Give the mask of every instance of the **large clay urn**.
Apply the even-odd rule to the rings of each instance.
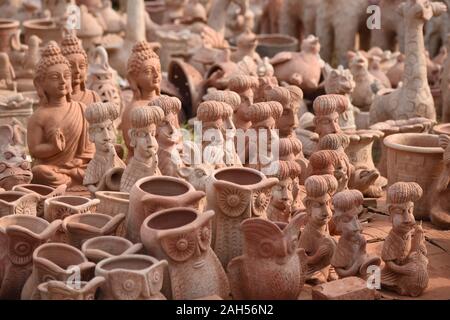
[[[163,284],[164,274],[164,269],[167,265],[167,260],[159,261],[153,257],[142,255],[123,255],[109,258],[101,261],[97,265],[95,271],[96,276],[103,276],[106,280],[100,288],[99,297],[100,300],[167,300],[161,292],[160,293]]]
[[[53,280],[40,284],[38,288],[40,296],[40,300],[95,300],[95,296],[98,289],[104,282],[106,280],[102,277],[95,277],[89,281],[81,281],[78,285],[74,285],[68,284],[62,281],[57,281]]]
[[[230,289],[225,272],[219,260],[211,247],[212,219],[214,215],[213,210],[202,213],[194,209],[180,207],[160,211],[149,216],[141,226],[141,239],[149,255],[168,261],[168,271],[165,277],[164,294],[168,299],[183,300],[189,300],[214,295],[226,299],[230,297]]]
[[[82,245],[81,250],[90,261],[97,263],[105,259],[116,256],[126,255],[133,254],[137,254],[143,249],[143,245],[140,243],[134,244],[128,240],[121,237],[115,236],[100,236],[98,237],[92,238],[85,241]]]
[[[62,220],[56,220],[50,223],[41,218],[23,215],[11,215],[0,218],[0,300],[9,299],[20,299],[22,288],[32,271],[32,255],[35,248],[49,240],[60,226]]]
[[[60,44],[63,38],[63,28],[55,20],[49,19],[33,19],[29,20],[23,22],[23,26],[25,35],[25,43],[27,43],[30,37],[33,35],[37,36],[43,41],[42,45],[45,46],[49,41],[53,40]]]
[[[125,218],[125,214],[119,214],[113,217],[99,213],[93,213],[89,214],[77,214],[66,217],[63,222],[62,227],[67,236],[68,242],[71,245],[80,249],[84,241],[96,237],[115,234],[118,227]]]
[[[218,170],[213,174],[207,187],[207,209],[214,210],[215,214],[213,221],[213,232],[212,247],[225,268],[231,259],[242,254],[243,236],[239,229],[241,222],[247,218],[256,217],[266,217],[266,210],[271,198],[271,188],[278,183],[278,179],[274,178],[268,178],[262,173],[254,169],[248,168],[239,168],[231,167]]]
[[[21,300],[37,300],[41,298],[37,288],[42,283],[53,280],[76,284],[77,282],[89,279],[96,264],[89,262],[80,250],[69,245],[61,243],[48,243],[40,246],[33,252],[33,268],[32,273],[26,282],[21,295]]]
[[[444,150],[440,147],[437,135],[414,133],[403,133],[391,135],[383,141],[387,149],[387,160],[388,168],[387,172],[388,184],[391,185],[399,181],[410,182],[417,182],[422,188],[424,193],[421,199],[415,202],[414,215],[416,219],[428,219],[433,189],[429,187],[434,185],[443,168],[442,158]]]
[[[9,53],[11,47],[10,44],[10,40],[13,35],[19,31],[20,22],[16,20],[10,19],[0,19],[0,52],[4,52]]]
[[[45,200],[51,198],[64,195],[65,191],[66,191],[67,187],[66,185],[62,185],[56,188],[51,188],[53,187],[43,185],[35,184],[22,184],[14,187],[12,191],[16,191],[35,194],[39,196],[39,200],[37,206],[37,217],[44,217],[44,204]]]
[[[37,216],[37,206],[39,198],[36,194],[28,194],[23,192],[13,191],[5,191],[0,193],[0,217],[18,214],[22,215]]]
[[[165,176],[153,176],[138,180],[130,192],[130,205],[126,222],[127,232],[127,238],[134,243],[141,242],[140,235],[140,228],[145,219],[150,215],[160,210],[175,207],[193,207],[197,208],[201,199],[206,195],[201,191],[196,191],[194,187],[184,180],[177,178]]]

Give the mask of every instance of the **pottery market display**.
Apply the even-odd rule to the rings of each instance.
[[[39,198],[39,196],[35,194],[21,192],[15,191],[4,191],[0,193],[0,217],[11,215],[22,215],[37,216],[37,209]]]
[[[99,236],[86,240],[82,245],[81,250],[90,261],[97,263],[103,260],[111,257],[124,255],[137,254],[143,249],[143,245],[141,243],[133,244],[128,240],[118,236]]]
[[[56,188],[49,187],[49,186],[34,184],[22,184],[14,187],[12,190],[26,193],[37,194],[39,198],[37,205],[37,216],[41,217],[45,216],[44,215],[45,200],[47,199],[64,195],[67,187],[66,185],[62,185]]]

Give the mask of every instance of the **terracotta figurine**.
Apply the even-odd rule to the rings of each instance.
[[[245,131],[251,127],[251,122],[246,117],[246,113],[249,106],[253,104],[254,100],[254,94],[253,90],[259,86],[258,78],[245,75],[238,75],[231,78],[228,83],[228,88],[232,91],[238,93],[241,99],[241,102],[239,106],[235,111],[234,116],[234,122],[237,129],[241,129]]]

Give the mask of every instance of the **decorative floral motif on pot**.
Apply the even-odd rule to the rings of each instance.
[[[269,189],[265,190],[261,190],[257,191],[253,194],[253,206],[252,210],[253,214],[257,216],[261,216],[264,215],[265,211],[267,208],[269,204],[271,197],[271,193]]]
[[[185,261],[193,255],[196,249],[197,243],[195,236],[195,234],[183,234],[173,238],[163,239],[162,241],[162,245],[164,249],[172,260],[179,262]]]
[[[248,202],[245,195],[242,191],[228,188],[223,190],[219,193],[218,200],[218,205],[222,212],[228,216],[232,217],[236,217],[240,216],[247,207],[248,206]]]
[[[14,214],[36,216],[36,203],[31,201],[23,201],[16,206],[14,210]]]

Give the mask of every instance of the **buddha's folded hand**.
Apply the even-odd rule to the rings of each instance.
[[[50,135],[50,141],[56,146],[59,151],[63,151],[65,149],[66,145],[64,134],[60,128],[55,128]]]

